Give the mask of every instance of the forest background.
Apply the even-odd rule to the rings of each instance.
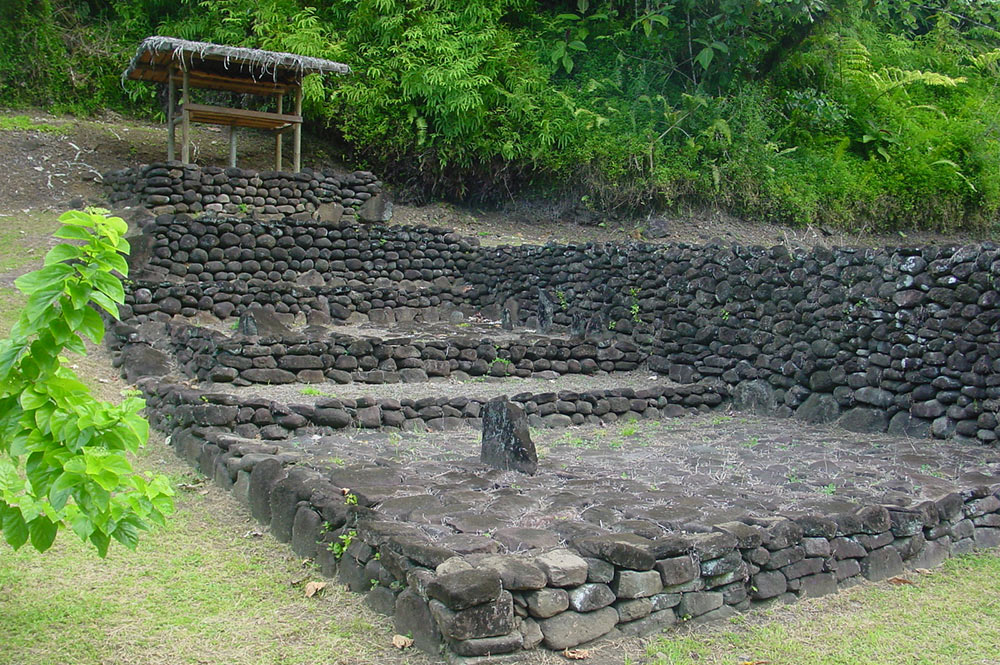
[[[571,196],[595,210],[635,211],[690,205],[715,206],[745,218],[796,224],[831,224],[850,229],[996,232],[1000,193],[1000,3],[982,0],[333,0],[312,4],[306,0],[4,0],[0,13],[0,106],[87,115],[109,110],[139,118],[163,119],[163,95],[153,86],[120,80],[121,73],[142,38],[155,34],[327,58],[350,64],[354,75],[329,81],[306,79],[304,112],[312,124],[350,149],[353,159],[386,175],[412,197],[495,203],[523,194]],[[226,100],[266,110],[269,99]]]

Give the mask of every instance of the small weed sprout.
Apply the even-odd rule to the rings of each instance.
[[[345,495],[345,503],[348,505],[354,505],[354,506],[358,505],[358,499],[357,495],[351,492],[347,492]]]
[[[567,297],[564,291],[560,289],[556,291],[556,296],[559,303],[560,307],[564,311],[568,309],[568,302]]]
[[[340,535],[337,541],[331,543],[328,548],[333,555],[335,559],[339,561],[350,546],[357,534],[353,529],[352,531]]]

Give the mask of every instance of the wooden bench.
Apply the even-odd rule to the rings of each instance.
[[[302,117],[298,115],[275,113],[197,104],[186,104],[181,107],[182,116],[174,122],[183,121],[183,114],[187,115],[190,122],[276,131],[282,131],[302,122]]]

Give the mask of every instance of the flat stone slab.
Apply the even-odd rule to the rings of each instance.
[[[649,552],[645,542],[677,530],[702,531],[717,524],[722,532],[703,536],[701,560],[712,560],[715,540],[756,545],[754,534],[728,534],[726,523],[746,517],[768,518],[781,513],[824,514],[853,511],[859,504],[905,505],[922,498],[931,499],[961,488],[1000,482],[1000,465],[991,449],[943,441],[917,440],[887,435],[858,435],[830,426],[812,426],[776,419],[710,414],[669,420],[616,423],[608,427],[584,426],[558,431],[532,430],[540,458],[536,476],[487,468],[479,460],[479,431],[470,428],[423,434],[352,430],[333,436],[304,433],[273,445],[325,471],[337,487],[348,487],[378,510],[383,503],[389,516],[419,525],[432,538],[441,539],[455,535],[495,535],[493,548],[501,552],[551,548],[566,540],[581,541],[583,556],[609,556],[636,570],[683,553]],[[771,539],[782,538],[778,522],[767,531]]]

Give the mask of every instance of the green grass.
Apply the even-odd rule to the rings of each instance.
[[[15,553],[0,543],[0,665],[98,664],[267,663],[291,664],[389,662],[399,657],[390,644],[391,630],[387,622],[362,606],[361,596],[350,594],[332,580],[319,597],[305,598],[304,582],[322,579],[317,571],[260,531],[223,491],[197,483],[159,440],[137,462],[137,468],[164,471],[194,488],[179,495],[178,510],[165,528],[144,535],[136,552],[113,546],[106,560],[99,559],[71,533],[60,533],[54,548],[42,556],[27,548]],[[406,652],[407,660],[423,660],[417,653]]]
[[[866,584],[835,595],[769,611],[743,615],[733,620],[737,627],[714,628],[673,638],[663,637],[649,644],[646,653],[650,665],[729,665],[741,662],[765,661],[773,665],[940,665],[944,664],[981,665],[1000,663],[1000,556],[995,551],[951,559],[942,567],[924,575],[908,574],[914,585]]]
[[[28,115],[15,115],[13,116],[0,116],[0,131],[28,131],[51,132],[53,133],[63,131],[61,127],[52,124],[35,122]]]
[[[26,268],[35,264],[40,265],[45,254],[54,242],[50,235],[55,232],[59,226],[57,219],[60,212],[31,212],[29,213],[5,213],[0,218],[0,273],[17,270],[20,274]]]

